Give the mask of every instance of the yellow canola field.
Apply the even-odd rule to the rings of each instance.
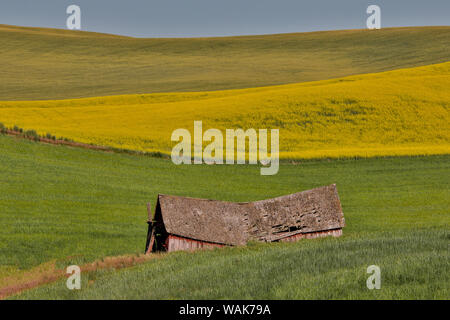
[[[49,133],[85,143],[144,151],[158,151],[169,154],[176,143],[171,141],[171,134],[177,128],[187,128],[193,134],[193,120],[202,120],[204,131],[210,128],[224,129],[280,129],[280,158],[308,158],[335,157],[446,154],[450,152],[450,62],[435,65],[371,74],[353,76],[337,79],[269,87],[207,92],[181,93],[165,93],[142,95],[132,95],[51,101],[32,101],[0,102],[0,121],[9,126],[17,125],[26,129],[34,129],[41,134]]]

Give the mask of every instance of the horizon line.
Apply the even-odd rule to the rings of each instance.
[[[346,29],[332,29],[326,30],[304,31],[298,31],[275,33],[248,34],[230,35],[206,36],[172,36],[150,37],[141,37],[110,33],[87,30],[70,30],[66,28],[43,27],[0,24],[0,28],[12,28],[34,30],[39,29],[62,32],[72,33],[96,34],[108,36],[138,39],[197,39],[220,38],[252,37],[259,36],[272,36],[281,35],[304,34],[318,33],[335,32],[364,31],[379,32],[385,29],[391,29],[434,28],[450,28],[450,25],[435,25],[413,26],[382,27],[381,29],[375,30],[371,30],[366,28]]]

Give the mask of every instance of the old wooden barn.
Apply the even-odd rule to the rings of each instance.
[[[149,216],[149,225],[146,246],[146,253],[160,251],[190,250],[204,248],[244,245],[249,241],[296,241],[300,239],[342,235],[342,229],[345,225],[343,213],[335,184],[271,199],[259,201],[240,203],[164,195],[158,195],[155,213],[152,220],[150,204],[148,204]]]

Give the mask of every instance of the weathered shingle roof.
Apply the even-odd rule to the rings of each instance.
[[[237,245],[247,243],[247,228],[242,222],[243,205],[238,203],[201,199],[164,195],[159,195],[158,199],[165,228],[167,232],[173,234],[199,240],[217,243]]]
[[[274,241],[299,233],[305,233],[337,229],[344,227],[345,223],[340,202],[335,184],[323,187],[266,200],[258,201],[249,203],[249,236],[254,239],[265,241]]]
[[[164,195],[159,195],[157,208],[161,209],[161,214],[165,228],[168,233],[198,240],[231,245],[245,245],[249,240],[274,241],[296,234],[343,228],[345,224],[342,210],[337,192],[336,185],[332,185],[275,198],[252,202],[240,203],[210,200]]]

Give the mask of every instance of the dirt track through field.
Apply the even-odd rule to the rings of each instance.
[[[52,261],[29,270],[23,271],[16,275],[9,276],[0,280],[0,300],[4,299],[11,296],[19,293],[23,291],[56,281],[64,277],[71,276],[63,270],[56,268],[56,262]],[[86,272],[104,269],[111,269],[116,270],[137,265],[161,256],[161,254],[147,254],[149,255],[107,257],[103,259],[81,266],[81,272]]]

